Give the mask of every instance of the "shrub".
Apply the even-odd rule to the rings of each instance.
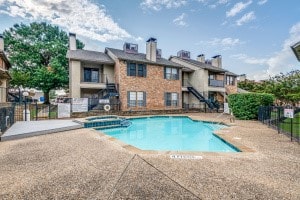
[[[265,106],[273,104],[274,100],[274,96],[272,94],[256,93],[243,93],[239,94],[232,94],[228,96],[229,98],[229,106],[231,109],[234,115],[239,119],[247,120],[252,119],[257,119],[258,115],[258,110],[259,106]]]

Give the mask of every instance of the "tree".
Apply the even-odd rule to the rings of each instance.
[[[22,24],[16,24],[10,29],[5,31],[3,35],[5,40],[5,49],[8,53],[8,56],[12,66],[11,74],[12,78],[11,85],[34,88],[42,90],[45,96],[45,103],[49,103],[49,93],[51,89],[56,89],[66,87],[68,84],[68,62],[66,55],[68,48],[68,37],[67,33],[61,30],[57,26],[53,26],[44,22],[39,24],[35,22],[28,25]],[[77,40],[77,48],[81,49],[84,47],[83,43]]]
[[[294,104],[300,101],[300,70],[296,70],[294,71],[289,72],[286,74],[280,73],[280,74],[273,77],[270,77],[269,80],[264,81],[259,83],[252,81],[247,81],[247,80],[239,83],[238,86],[239,87],[243,89],[247,90],[251,92],[264,93],[269,93],[274,95],[277,100],[284,104]]]

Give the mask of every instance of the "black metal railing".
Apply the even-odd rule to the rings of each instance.
[[[292,107],[272,106],[260,106],[258,112],[258,120],[263,123],[277,130],[279,132],[277,133],[282,133],[290,137],[292,142],[294,140],[299,142],[300,134],[300,108],[298,107]],[[294,113],[293,118],[289,118],[284,116],[285,109],[293,109]]]
[[[0,107],[0,136],[11,126],[13,125],[15,121],[14,118],[14,107],[12,106],[7,106],[5,107]]]
[[[224,81],[222,80],[209,79],[208,84],[209,86],[218,87],[224,87]]]
[[[107,80],[112,81],[113,81],[112,77],[110,75],[104,74],[99,74],[98,76],[94,77],[84,77],[84,75],[81,79],[81,82],[84,83],[107,83]]]

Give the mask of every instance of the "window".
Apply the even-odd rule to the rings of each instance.
[[[235,78],[232,76],[226,76],[226,85],[235,85]]]
[[[141,92],[129,91],[127,97],[128,95],[128,100],[127,98],[128,103],[128,107],[145,107],[146,105],[146,92]]]
[[[215,74],[209,74],[209,79],[211,80],[215,80],[216,79]]]
[[[177,107],[178,105],[178,93],[165,93],[165,105],[168,106]]]
[[[179,72],[178,68],[165,67],[164,70],[164,77],[165,79],[174,80],[179,80],[179,75],[178,70]]]
[[[95,68],[84,68],[84,82],[94,82],[98,83],[99,81],[99,69]]]
[[[147,70],[146,69],[146,65],[144,64],[128,63],[127,66],[127,76],[131,76],[146,77]]]

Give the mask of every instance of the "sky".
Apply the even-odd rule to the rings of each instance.
[[[146,40],[151,37],[156,37],[158,48],[162,49],[162,56],[167,59],[172,55],[176,55],[179,50],[191,51],[191,59],[196,59],[197,55],[202,54],[208,59],[216,55],[222,55],[223,68],[238,74],[246,74],[248,79],[262,80],[278,74],[300,69],[300,65],[290,47],[300,40],[300,0],[294,0],[170,0],[47,0],[0,0],[0,33],[18,23],[40,22],[44,21],[58,26],[65,31],[75,33],[78,39],[85,43],[85,50],[103,51],[107,47],[122,49],[124,42],[137,43],[141,54],[146,52]]]

